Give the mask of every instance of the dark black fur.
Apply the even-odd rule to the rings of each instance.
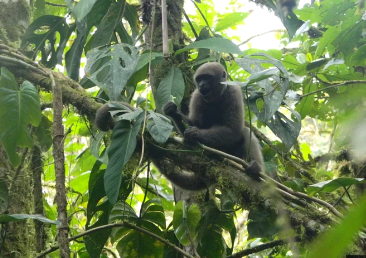
[[[250,167],[257,171],[250,171],[250,174],[258,175],[259,170],[263,170],[263,158],[260,146],[257,139],[244,124],[244,111],[243,98],[241,90],[238,86],[228,85],[220,83],[227,81],[227,75],[223,66],[218,63],[208,63],[199,67],[196,72],[194,78],[197,88],[192,94],[190,104],[189,115],[185,116],[181,113],[173,102],[166,103],[163,108],[164,113],[172,118],[177,128],[184,137],[185,141],[197,141],[205,145],[225,152],[248,161],[256,161],[256,164],[252,162]],[[182,120],[190,126],[185,130]]]

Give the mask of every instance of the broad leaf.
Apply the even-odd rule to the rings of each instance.
[[[44,223],[48,223],[57,225],[61,225],[62,224],[58,221],[49,220],[49,219],[39,214],[35,214],[31,215],[27,214],[13,214],[11,215],[5,214],[1,215],[0,216],[0,223],[6,223],[11,221],[15,221],[27,219],[34,219],[40,221]]]
[[[110,100],[115,101],[119,99],[122,92],[125,88],[128,80],[134,72],[138,59],[138,49],[132,46],[125,44],[117,44],[112,46],[99,49],[94,49],[88,52],[87,57],[87,63],[85,67],[85,71],[88,78],[92,81],[109,95]]]
[[[13,75],[6,68],[2,67],[1,69],[0,86],[0,138],[5,149],[13,166],[18,166],[20,162],[20,158],[16,152],[16,147],[32,147],[32,140],[29,131],[29,122],[35,126],[38,126],[41,121],[42,115],[41,117],[40,101],[37,89],[28,81],[23,82],[19,89]]]
[[[308,253],[307,257],[312,258],[335,257],[342,257],[347,249],[354,241],[357,234],[366,224],[366,194],[361,198],[360,198],[357,205],[351,208],[347,215],[340,222],[336,224],[325,233],[318,238],[314,243],[313,246],[309,248],[310,252]],[[323,248],[325,247],[332,247],[330,248]]]
[[[188,209],[181,200],[175,206],[173,217],[173,226],[175,234],[177,238],[182,245],[186,246],[190,244],[190,240],[188,234],[188,232],[193,240],[196,233],[196,228],[201,217],[201,213],[197,205],[195,204],[190,205]],[[189,232],[186,231],[189,230]]]
[[[95,33],[95,37],[92,44],[92,48],[93,48],[106,45],[110,43],[113,37],[117,26],[121,20],[122,19],[123,11],[125,7],[125,0],[119,0],[118,2],[114,3],[110,6],[108,11],[99,24]]]
[[[41,52],[41,59],[42,63],[48,67],[55,67],[58,62],[59,64],[62,60],[63,51],[65,47],[67,41],[70,35],[69,28],[65,20],[65,18],[56,16],[48,15],[44,15],[32,22],[27,29],[24,34],[22,40],[21,47],[24,48],[29,44],[34,45],[32,58],[35,59],[39,51]]]
[[[91,229],[100,226],[108,224],[109,216],[112,206],[110,202],[103,200],[106,196],[104,188],[104,176],[105,170],[101,170],[99,169],[102,164],[101,162],[97,161],[93,167],[91,174],[90,174],[88,186],[89,186],[89,198],[87,206],[87,214],[86,229]],[[102,250],[112,231],[112,229],[105,229],[86,235],[84,238],[85,245],[91,258],[99,258]],[[93,221],[93,224],[90,223]]]
[[[108,151],[109,162],[104,176],[104,184],[107,195],[109,200],[112,204],[116,203],[119,196],[119,190],[123,179],[122,170],[124,166],[128,161],[132,155],[136,147],[136,137],[140,129],[142,122],[144,118],[144,113],[140,111],[140,113],[133,122],[125,120],[119,121],[115,126],[112,137],[112,141]]]
[[[152,119],[154,121],[150,121],[147,125],[147,128],[150,134],[154,139],[156,141],[159,143],[165,143],[168,139],[172,131],[173,127],[171,124],[170,119],[169,121],[166,117],[152,111],[149,111],[148,119]]]
[[[221,31],[235,26],[239,24],[243,24],[245,22],[243,22],[249,15],[249,13],[239,12],[231,12],[233,13],[229,13],[226,15],[216,23],[215,27],[215,31]]]
[[[79,81],[80,62],[84,47],[88,34],[88,30],[87,26],[86,19],[83,20],[79,22],[78,20],[76,23],[77,31],[76,29],[77,36],[72,45],[70,49],[66,52],[65,57],[65,64],[67,73],[71,79],[76,80],[74,81]]]
[[[204,48],[223,53],[229,53],[234,54],[243,55],[243,53],[238,46],[228,39],[219,37],[215,37],[213,38],[207,39],[194,42],[190,44],[182,49],[177,51],[176,54],[180,54],[181,53],[189,50],[194,49]]]
[[[163,236],[162,232],[159,227],[165,228],[165,218],[164,211],[159,200],[152,199],[142,205],[140,218],[138,217],[133,208],[123,201],[116,204],[111,213],[110,219],[110,223],[123,221],[127,221],[134,224],[139,224],[139,226],[159,236]],[[163,244],[155,239],[128,228],[121,228],[123,227],[113,229],[112,238],[112,242],[117,242],[117,249],[121,257],[161,257],[163,250]]]
[[[287,117],[281,113],[277,111],[274,115],[267,123],[268,126],[276,136],[278,136],[286,146],[286,151],[288,151],[293,145],[295,143],[300,131],[301,127],[301,117],[296,111],[289,108],[293,116],[292,120]]]
[[[277,217],[276,214],[272,213],[271,214],[265,211],[261,210],[255,210],[251,209],[248,216],[249,221],[247,226],[248,230],[249,237],[250,239],[257,238],[267,238],[271,237],[279,231],[279,227],[276,224]]]
[[[51,132],[53,123],[49,120],[46,116],[42,115],[42,118],[40,123],[36,129],[35,128],[34,133],[37,138],[37,142],[42,151],[45,152],[49,150],[53,143],[53,138]]]
[[[83,20],[86,15],[91,11],[94,5],[97,1],[98,0],[80,0],[72,9],[72,13],[76,16],[77,20],[77,22]]]
[[[174,100],[174,102],[178,105],[179,105],[182,99],[184,94],[185,86],[183,77],[182,73],[179,68],[175,67],[172,67],[168,72],[168,73],[160,82],[157,93],[157,102],[156,104],[159,110],[161,110],[164,104],[172,100],[172,96]]]
[[[357,184],[364,183],[366,179],[360,178],[337,178],[337,179],[320,182],[316,184],[310,185],[307,187],[307,191],[310,196],[313,196],[315,193],[320,192],[332,192],[336,190],[341,187],[345,187]]]

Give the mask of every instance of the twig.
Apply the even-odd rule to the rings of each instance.
[[[250,41],[252,39],[256,37],[257,37],[267,34],[271,33],[275,33],[286,32],[286,30],[282,29],[275,29],[273,30],[272,30],[265,32],[254,35],[245,40],[239,44],[237,45],[239,46],[243,45]]]
[[[299,97],[302,98],[303,98],[316,93],[323,91],[325,91],[332,88],[343,86],[354,84],[366,84],[366,80],[356,80],[352,81],[348,81],[337,84],[334,84],[330,86],[308,93],[301,96]]]
[[[94,228],[83,232],[83,233],[79,234],[68,239],[68,242],[70,242],[86,235],[88,235],[97,231],[116,227],[124,227],[136,230],[137,231],[150,236],[162,243],[172,248],[186,257],[190,258],[194,258],[194,257],[178,247],[171,243],[167,240],[145,229],[132,224],[128,222],[121,222],[123,223],[109,224],[97,227]],[[36,258],[40,258],[54,251],[59,249],[59,246],[54,246],[42,253],[35,257]]]

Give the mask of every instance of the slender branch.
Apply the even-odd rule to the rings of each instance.
[[[335,215],[340,218],[344,216],[339,212],[330,204],[322,200],[318,199],[314,197],[311,197],[306,194],[299,192],[293,190],[278,182],[265,174],[261,172],[260,173],[260,177],[265,180],[270,181],[275,184],[278,188],[294,196],[310,201],[317,203],[327,208]],[[244,172],[245,172],[248,167],[248,163],[241,159],[221,151],[208,147],[203,145],[203,149],[208,152],[213,153],[242,165],[244,169],[240,168],[240,166],[236,167],[239,169]],[[182,139],[177,137],[173,137],[174,141],[180,144],[184,144]],[[252,175],[247,175],[250,176]]]
[[[197,4],[194,0],[191,0],[197,9],[204,20],[206,24],[206,25],[212,34],[214,35],[214,33],[211,28],[206,18]]]
[[[54,6],[59,7],[63,7],[67,8],[69,6],[66,5],[53,3],[49,2],[45,2],[46,5]]]
[[[239,44],[237,45],[240,46],[245,44],[254,38],[257,37],[267,34],[271,33],[275,33],[286,32],[286,30],[284,29],[276,29],[272,30],[265,32],[254,35],[245,40]]]
[[[183,10],[183,14],[185,17],[185,18],[190,26],[192,31],[195,36],[195,37],[197,40],[199,36],[196,31],[190,19],[184,9]]]
[[[247,256],[254,253],[257,253],[264,250],[278,246],[286,244],[288,242],[285,240],[277,240],[273,241],[256,246],[252,248],[249,248],[239,252],[226,257],[227,258],[239,258],[245,256]],[[302,240],[299,238],[295,238],[296,243],[297,242],[299,242]]]
[[[57,205],[58,219],[61,223],[61,225],[58,229],[57,235],[60,248],[60,253],[61,257],[68,258],[70,257],[70,250],[68,244],[68,239],[67,239],[69,230],[67,218],[67,202],[65,184],[65,164],[64,149],[64,128],[62,122],[62,113],[63,109],[62,98],[62,90],[60,85],[56,85],[53,75],[52,71],[50,71],[49,76],[51,80],[53,91],[53,112],[54,110],[53,119],[53,154],[55,162],[56,188],[56,199]]]
[[[161,0],[161,4],[162,20],[162,35],[163,53],[164,57],[170,56],[169,55],[169,45],[168,30],[167,11],[166,0]]]
[[[343,86],[354,84],[366,84],[366,80],[354,80],[352,81],[348,81],[337,84],[334,84],[329,86],[322,89],[317,90],[300,96],[300,98],[303,98],[316,93],[320,92],[325,91],[332,88]]]
[[[112,228],[117,227],[124,227],[129,228],[150,236],[162,243],[172,248],[186,257],[193,258],[195,258],[194,257],[178,247],[171,243],[167,240],[145,229],[132,224],[128,222],[121,222],[123,223],[109,224],[93,228],[83,232],[83,233],[79,234],[68,239],[69,242],[98,231],[100,230]],[[59,249],[59,246],[54,246],[42,253],[37,256],[35,258],[39,258],[43,257],[48,254]]]

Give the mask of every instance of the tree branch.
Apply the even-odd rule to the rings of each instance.
[[[162,243],[172,248],[186,257],[193,258],[195,258],[183,250],[171,243],[167,240],[145,229],[132,224],[128,222],[121,222],[123,223],[109,224],[93,228],[86,231],[82,233],[72,237],[68,239],[68,242],[72,241],[84,236],[100,230],[117,227],[124,227],[129,228],[150,236]],[[40,258],[54,251],[59,249],[59,246],[54,246],[42,253],[37,256],[36,258]]]

